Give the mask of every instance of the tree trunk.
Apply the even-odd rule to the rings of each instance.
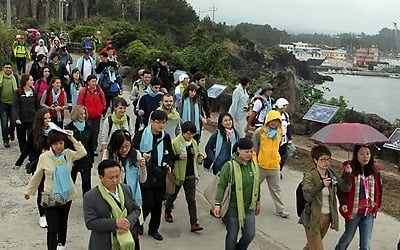
[[[38,9],[38,0],[31,0],[31,8],[32,18],[36,20],[37,20],[38,16],[37,17]]]
[[[89,15],[88,14],[88,7],[89,3],[88,5],[88,0],[83,0],[84,17],[82,18],[87,19]]]

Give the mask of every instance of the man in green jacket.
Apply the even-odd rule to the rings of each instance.
[[[15,137],[14,133],[15,127],[14,123],[11,119],[12,115],[12,106],[14,93],[18,87],[18,81],[17,77],[13,73],[12,68],[12,64],[9,62],[5,62],[3,65],[3,69],[0,73],[0,113],[1,127],[4,147],[9,148],[10,146],[9,141],[14,141]]]
[[[15,59],[16,57],[17,67],[18,72],[21,76],[21,74],[26,72],[26,61],[27,59],[30,60],[31,56],[29,48],[25,45],[24,38],[24,36],[20,36],[18,39],[18,40],[14,47],[13,52]]]

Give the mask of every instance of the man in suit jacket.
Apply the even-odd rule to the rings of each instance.
[[[138,235],[134,233],[134,226],[138,221],[141,209],[136,203],[130,189],[127,185],[120,183],[121,167],[117,161],[111,160],[103,160],[98,167],[98,173],[101,181],[98,186],[85,193],[83,203],[85,225],[91,232],[90,240],[88,250],[107,250],[114,249],[112,245],[117,245],[117,249],[132,249],[135,245],[135,250],[139,249]],[[114,237],[112,242],[110,236]]]

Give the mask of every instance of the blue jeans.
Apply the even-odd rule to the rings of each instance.
[[[366,216],[362,215],[358,215],[353,219],[345,223],[345,230],[335,248],[335,250],[343,250],[347,249],[352,240],[357,229],[359,226],[359,250],[370,250],[370,244],[374,222],[374,215],[371,214]]]
[[[14,133],[15,128],[14,123],[13,121],[12,123],[12,104],[11,104],[0,102],[0,112],[1,126],[3,142],[7,142],[8,143],[10,139],[9,136],[10,134]]]
[[[254,210],[250,209],[246,211],[245,216],[245,221],[244,226],[242,230],[242,235],[238,242],[237,237],[239,232],[239,228],[238,213],[236,209],[229,209],[227,213],[224,218],[225,220],[226,228],[227,232],[225,242],[225,250],[243,250],[247,249],[253,239],[255,235],[255,215]]]

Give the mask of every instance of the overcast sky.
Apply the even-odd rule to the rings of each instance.
[[[400,27],[400,0],[296,0],[186,0],[195,9],[197,14],[202,18],[207,15],[212,16],[211,10],[214,5],[217,9],[215,12],[215,21],[234,25],[243,22],[258,24],[267,24],[279,29],[284,29],[290,33],[310,32],[327,33],[332,34],[337,33],[348,32],[374,34],[378,33],[383,27],[393,28],[393,22],[398,22]]]

